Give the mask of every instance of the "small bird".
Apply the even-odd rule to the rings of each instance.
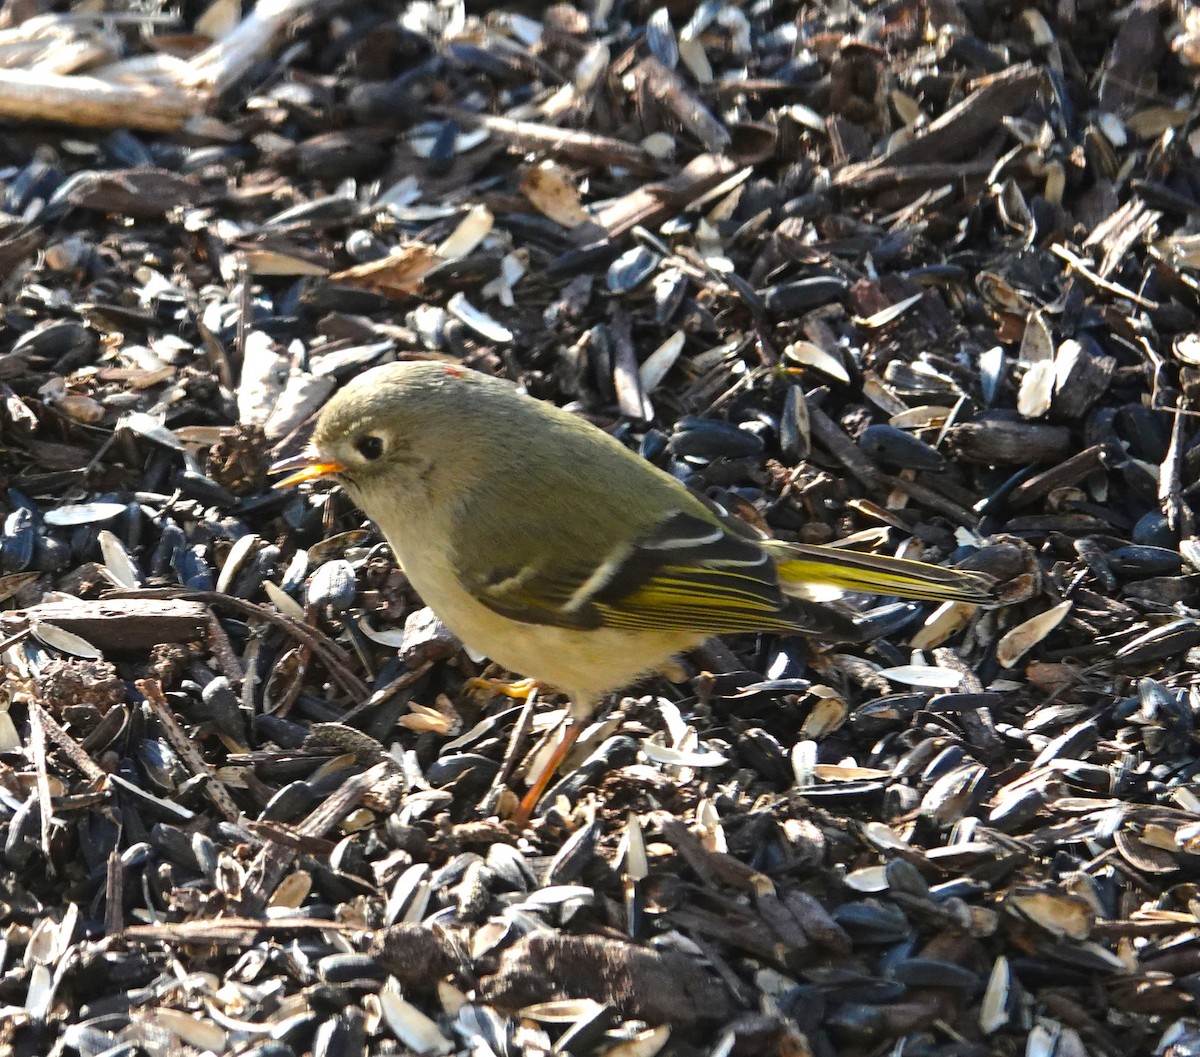
[[[331,398],[319,415],[309,451],[271,467],[289,474],[276,488],[331,477],[379,527],[416,591],[467,647],[509,670],[562,690],[571,702],[563,739],[514,815],[524,823],[603,696],[657,670],[713,635],[766,631],[853,642],[863,637],[862,625],[827,601],[845,589],[928,600],[991,601],[991,578],[981,574],[837,548],[775,541],[714,505],[577,415],[524,394],[513,384],[448,362],[408,361],[376,367],[355,378]]]

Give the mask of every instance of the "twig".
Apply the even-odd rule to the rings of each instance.
[[[722,152],[729,146],[731,139],[729,131],[690,91],[681,76],[651,56],[634,66],[631,74],[653,99],[667,110],[711,152]]]
[[[1057,488],[1069,486],[1079,482],[1101,466],[1105,455],[1110,453],[1105,444],[1095,444],[1030,478],[1013,489],[1008,498],[1008,506],[1014,510],[1027,506],[1044,497]]]
[[[106,593],[105,598],[163,598],[193,601],[212,606],[233,609],[247,616],[259,618],[282,628],[299,641],[311,647],[344,691],[359,700],[370,696],[370,689],[351,671],[348,654],[319,631],[267,607],[230,595],[214,591],[194,591],[185,589],[163,588],[139,590],[135,592],[119,591]]]
[[[34,707],[29,710],[30,732],[30,748],[36,776],[36,791],[40,812],[40,835],[43,854],[47,862],[51,861],[50,845],[53,814],[53,806],[46,761],[46,736],[41,720],[40,709]]]
[[[121,854],[117,848],[113,848],[109,855],[106,866],[104,929],[106,937],[118,935],[124,929],[124,871],[122,867]]]
[[[161,84],[116,84],[93,76],[49,74],[18,70],[0,70],[0,118],[40,121],[54,121],[95,128],[131,128],[153,131],[177,131],[201,110],[204,100]]]
[[[185,87],[202,88],[215,95],[220,95],[269,52],[278,37],[308,9],[316,5],[317,0],[260,0],[252,12],[220,40],[191,59],[186,73],[181,79]]]
[[[380,705],[402,691],[416,684],[433,666],[433,660],[427,660],[416,668],[405,673],[373,693],[369,698],[347,711],[341,718],[340,722],[348,724],[359,715]]]
[[[635,348],[632,336],[632,321],[628,312],[615,301],[611,307],[609,329],[612,337],[613,353],[612,374],[619,407],[622,415],[636,421],[650,421],[653,417],[653,409],[642,388]]]
[[[153,678],[136,681],[135,686],[144,696],[154,714],[162,725],[167,739],[194,775],[205,778],[208,795],[228,821],[236,823],[241,817],[241,812],[223,782],[213,773],[212,769],[196,750],[194,745],[178,725],[168,705],[159,682]]]
[[[902,477],[879,473],[876,479],[881,484],[901,492],[925,506],[953,520],[967,528],[978,529],[980,516],[939,492],[915,481],[911,481]]]
[[[615,238],[639,224],[652,227],[662,218],[699,196],[735,172],[738,167],[733,160],[723,155],[703,154],[693,159],[678,174],[660,182],[642,186],[613,201],[598,212],[595,218],[598,225],[606,230],[610,238]]]
[[[961,159],[967,159],[999,126],[1004,117],[1018,113],[1028,104],[1044,81],[1044,72],[1031,64],[1022,64],[981,79],[969,95],[926,127],[893,149],[870,161],[846,166],[832,177],[834,186],[865,190],[878,175],[886,171],[907,169],[913,177],[925,170]],[[983,165],[985,172],[991,163],[974,162]]]
[[[313,810],[295,829],[299,835],[320,837],[330,830],[374,788],[392,773],[394,761],[380,763],[357,775],[352,776],[335,792]],[[296,857],[295,849],[270,839],[257,854],[247,873],[247,878],[243,890],[243,904],[250,912],[260,912]]]
[[[84,748],[69,735],[38,702],[30,702],[31,721],[34,716],[46,735],[90,781],[97,783],[103,782],[108,774],[93,761]]]
[[[527,698],[518,716],[510,735],[500,767],[488,792],[481,803],[481,809],[486,814],[494,810],[502,790],[506,788],[517,763],[521,747],[532,727],[537,693],[536,687]]]
[[[216,616],[210,612],[207,627],[207,642],[225,677],[232,683],[240,682],[244,677],[243,669],[228,637]]]
[[[1181,467],[1185,446],[1183,427],[1184,418],[1177,407],[1174,414],[1171,439],[1160,469],[1158,495],[1160,506],[1171,529],[1186,538],[1194,535],[1194,522],[1190,509],[1183,500]]]
[[[810,405],[809,411],[812,434],[831,455],[873,495],[881,495],[880,474],[861,451],[818,406]]]
[[[533,122],[477,113],[449,106],[430,106],[431,112],[465,124],[482,127],[504,140],[525,149],[542,152],[550,156],[589,166],[618,166],[642,175],[662,174],[663,166],[659,161],[640,147],[619,139]]]
[[[1118,297],[1127,299],[1147,310],[1155,310],[1160,307],[1158,302],[1145,298],[1120,284],[1104,278],[1094,271],[1090,263],[1059,242],[1050,247],[1052,253],[1064,261],[1080,275],[1097,288]]]
[[[245,917],[226,917],[219,919],[198,919],[170,923],[129,926],[123,934],[127,940],[143,942],[159,942],[178,945],[197,944],[217,946],[248,947],[258,942],[262,936],[291,933],[307,934],[317,932],[360,934],[364,931],[360,925],[327,919],[294,916],[283,918],[260,919]]]

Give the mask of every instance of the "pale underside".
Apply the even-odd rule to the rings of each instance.
[[[605,693],[631,684],[640,676],[658,671],[675,656],[697,646],[710,636],[706,632],[693,630],[663,631],[649,638],[644,631],[605,627],[584,629],[518,622],[494,612],[466,590],[447,560],[445,549],[432,545],[438,534],[411,530],[389,539],[412,585],[443,622],[475,653],[483,655],[516,674],[527,676],[567,693],[575,707],[584,711],[594,706]]]

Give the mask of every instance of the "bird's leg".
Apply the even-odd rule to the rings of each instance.
[[[510,818],[520,826],[524,826],[529,820],[555,774],[572,750],[596,707],[594,702],[579,703],[573,700],[571,704],[566,725],[562,735],[562,739],[521,801],[516,811]]]
[[[583,723],[571,718],[563,733],[561,741],[554,751],[551,757],[521,801],[516,812],[511,816],[512,820],[522,827],[527,823],[558,769],[573,748],[582,730]]]

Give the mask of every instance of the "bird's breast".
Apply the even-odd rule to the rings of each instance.
[[[675,655],[699,644],[707,635],[685,631],[659,633],[608,628],[579,629],[524,622],[498,614],[477,600],[464,586],[443,542],[450,536],[418,515],[401,525],[388,525],[386,518],[378,522],[415,591],[474,654],[485,655],[508,670],[592,701],[606,693],[626,686],[644,674],[658,670]]]

